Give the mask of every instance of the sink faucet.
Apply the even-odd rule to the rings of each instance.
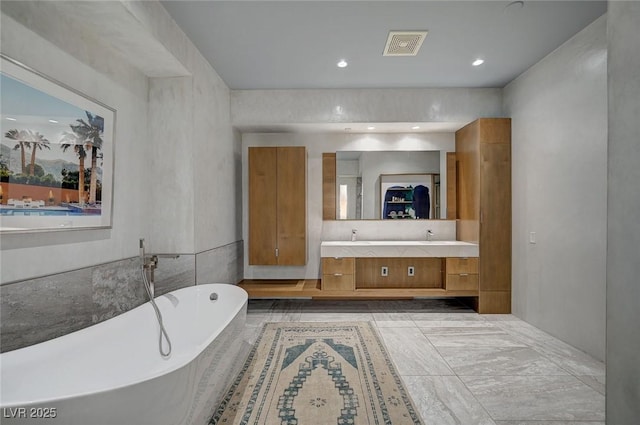
[[[431,239],[434,234],[431,229],[428,229],[426,235],[426,239],[427,241],[431,241]]]
[[[351,241],[356,241],[357,237],[356,239],[357,229],[352,229],[351,234]]]

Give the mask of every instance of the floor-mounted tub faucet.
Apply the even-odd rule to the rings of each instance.
[[[434,234],[431,229],[428,229],[426,235],[426,239],[427,241],[431,241],[431,239]]]
[[[158,254],[146,255],[145,248],[144,239],[140,239],[140,258],[143,270],[147,279],[149,286],[150,297],[153,298],[155,295],[155,270],[158,266],[159,258],[170,258],[174,259],[179,258],[179,255],[173,254]]]
[[[145,252],[145,248],[144,239],[140,239],[140,258],[144,274],[147,279],[150,298],[154,299],[155,293],[155,285],[154,272],[157,267],[158,257],[154,255],[148,257]]]
[[[357,229],[352,229],[351,234],[351,241],[355,242],[357,239]]]

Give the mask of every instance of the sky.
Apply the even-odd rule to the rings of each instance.
[[[12,129],[22,130],[27,129],[39,132],[51,142],[51,149],[37,150],[36,159],[56,159],[61,158],[71,162],[77,163],[77,157],[71,148],[65,153],[57,146],[64,133],[70,131],[70,124],[75,124],[77,119],[86,119],[85,110],[27,85],[5,74],[0,74],[0,88],[1,94],[0,108],[2,143],[11,148],[15,147],[15,142],[5,138],[3,134]],[[19,150],[16,157],[19,158]]]

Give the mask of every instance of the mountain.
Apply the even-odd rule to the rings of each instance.
[[[78,164],[62,159],[41,159],[36,156],[36,164],[40,165],[43,169],[45,174],[51,174],[58,180],[62,179],[61,171],[65,168],[70,171],[78,171]],[[15,150],[1,142],[0,144],[0,153],[2,156],[3,161],[6,161],[10,170],[17,174],[21,173],[20,150]],[[27,152],[27,165],[28,167],[31,153],[29,149]],[[90,166],[90,162],[86,165]]]

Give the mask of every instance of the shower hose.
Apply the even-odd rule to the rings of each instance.
[[[159,342],[159,346],[158,346],[161,356],[167,357],[171,354],[172,348],[171,342],[167,332],[164,326],[163,321],[162,315],[151,293],[150,284],[146,276],[146,273],[144,267],[141,267],[142,275],[145,288],[150,300],[156,315],[158,323],[160,327]],[[167,342],[168,350],[165,352],[163,349],[163,335]]]

